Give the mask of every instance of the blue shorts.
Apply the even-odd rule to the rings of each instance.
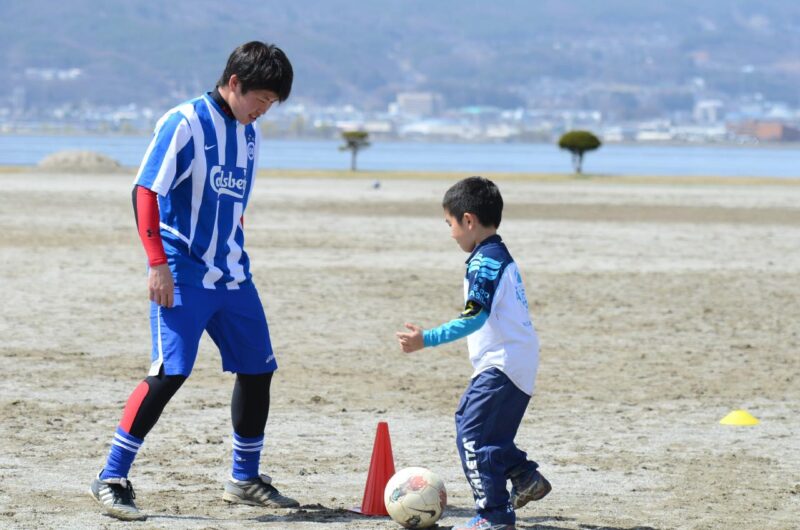
[[[205,329],[220,350],[223,371],[247,374],[260,374],[276,371],[277,365],[272,349],[266,317],[254,283],[247,281],[235,290],[214,290],[183,285],[175,285],[175,300],[173,308],[166,308],[151,302],[150,311],[152,342],[152,362],[149,375],[157,375],[162,366],[166,375],[190,375],[197,356],[199,341]]]

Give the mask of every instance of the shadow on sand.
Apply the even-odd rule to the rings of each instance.
[[[378,520],[391,520],[386,516],[366,516],[348,509],[342,508],[329,508],[320,504],[308,504],[303,505],[289,513],[281,514],[266,514],[255,518],[254,520],[260,522],[300,522],[298,521],[321,523],[339,523],[348,521],[373,519]]]
[[[377,522],[390,521],[390,517],[382,516],[366,516],[345,508],[329,508],[320,504],[307,504],[289,513],[281,514],[267,514],[256,517],[252,520],[265,523],[282,521],[287,523],[294,522],[336,523],[373,519]],[[581,530],[660,530],[650,526],[633,526],[629,527],[598,525],[583,523],[576,524],[574,518],[555,515],[541,515],[537,516],[523,517],[517,516],[517,530],[573,530],[577,528]],[[452,517],[468,519],[474,515],[474,510],[470,509],[448,506],[445,513],[447,517]],[[434,525],[431,530],[450,530],[453,526],[447,525]],[[212,521],[215,519],[200,517],[187,517],[186,519],[208,520]],[[155,516],[162,518],[184,518],[177,516]]]

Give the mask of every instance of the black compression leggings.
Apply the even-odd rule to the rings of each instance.
[[[257,437],[263,434],[268,416],[270,401],[270,389],[272,373],[254,375],[237,374],[231,404],[231,416],[234,432],[243,437]],[[143,440],[156,423],[167,404],[187,378],[181,375],[170,376],[164,375],[163,371],[157,376],[149,376],[141,383],[128,402],[123,418],[123,424],[127,416],[132,415],[133,419],[128,433]],[[145,395],[140,401],[133,398],[139,391]]]
[[[129,400],[124,416],[131,414],[135,415],[129,431],[130,434],[138,438],[143,439],[156,423],[166,405],[186,380],[186,377],[181,375],[169,376],[163,375],[163,367],[158,376],[148,376],[138,387],[134,394],[145,385],[147,386],[146,393],[138,406],[138,410],[128,410],[136,405],[133,399]]]
[[[261,436],[264,432],[268,416],[270,403],[270,387],[273,373],[255,375],[237,374],[231,404],[231,416],[234,432],[240,436],[249,438]]]

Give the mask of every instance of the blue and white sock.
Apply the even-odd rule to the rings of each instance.
[[[232,477],[237,480],[248,480],[259,476],[259,465],[261,453],[263,446],[264,435],[256,437],[250,438],[240,436],[234,432],[233,435],[233,454]]]
[[[100,479],[117,478],[127,478],[131,466],[144,440],[135,437],[126,432],[119,427],[117,427],[106,465],[100,475]]]

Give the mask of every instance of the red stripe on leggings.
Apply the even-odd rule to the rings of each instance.
[[[142,402],[146,396],[149,390],[149,386],[146,381],[142,381],[131,394],[128,400],[119,425],[121,429],[127,433],[129,433],[133,422],[137,414]]]

